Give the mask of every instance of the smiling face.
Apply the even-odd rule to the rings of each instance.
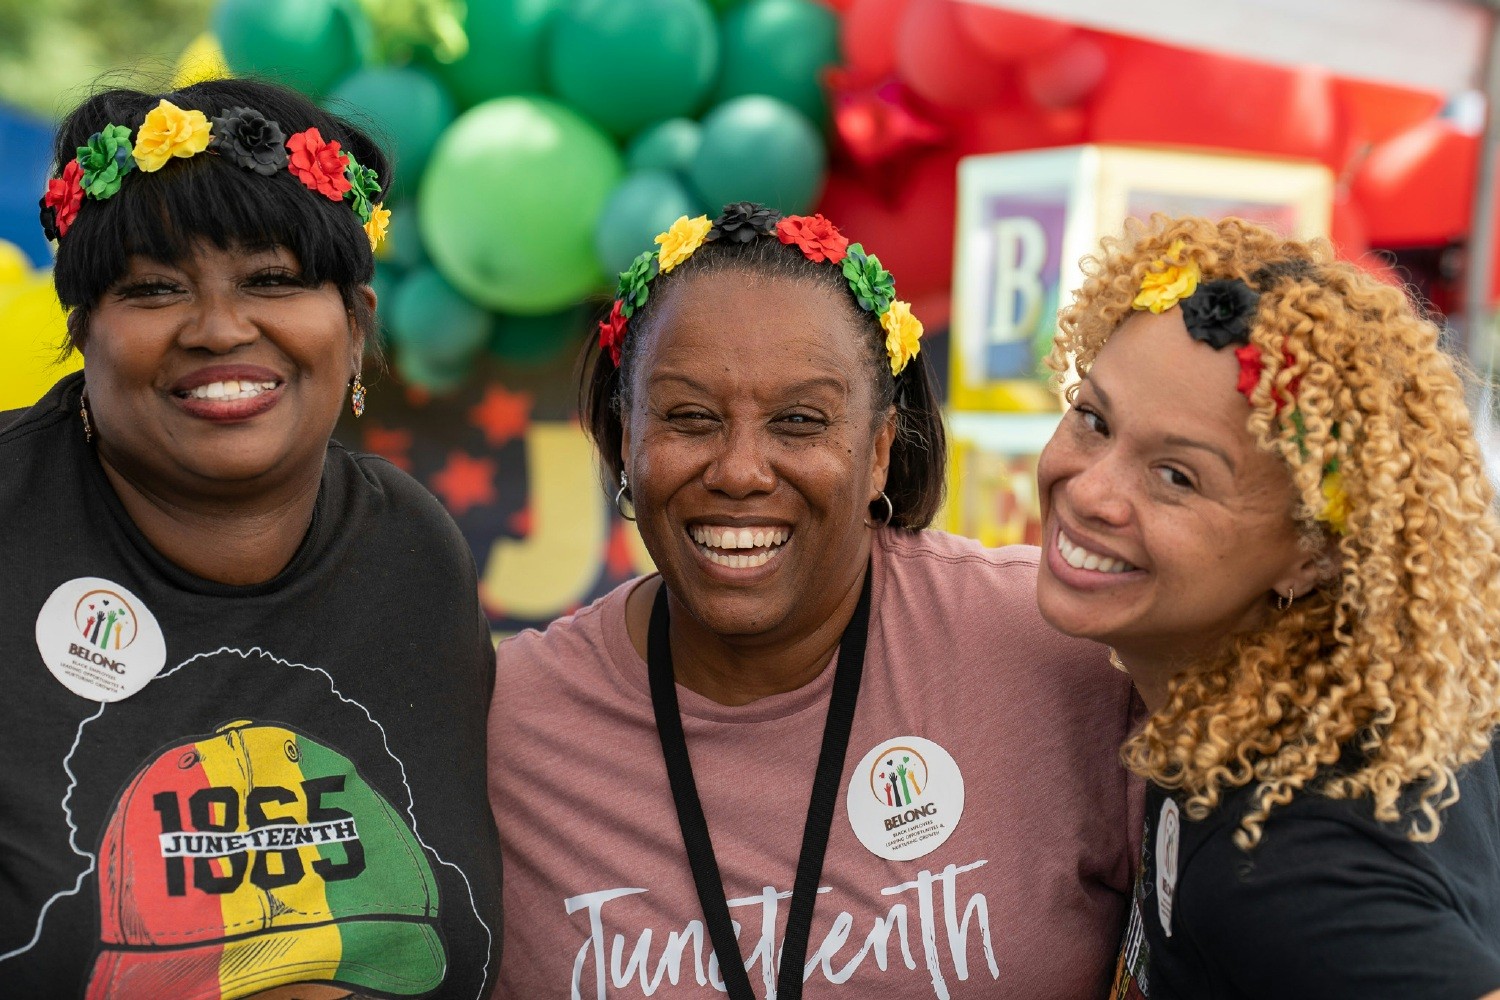
[[[868,331],[861,327],[850,303],[816,282],[730,271],[684,275],[662,291],[635,363],[621,452],[643,539],[674,597],[708,630],[721,636],[803,636],[824,623],[864,570],[870,542],[866,508],[884,486],[895,417],[876,413]]]
[[[305,286],[296,258],[284,249],[228,250],[200,243],[194,255],[173,266],[139,256],[131,258],[123,275],[92,308],[84,349],[89,400],[103,461],[151,491],[188,496],[230,493],[316,473],[362,348],[362,339],[335,285]]]
[[[1212,653],[1230,634],[1256,626],[1265,616],[1273,593],[1308,592],[1317,582],[1320,561],[1301,544],[1293,513],[1296,497],[1289,472],[1280,459],[1257,448],[1248,430],[1249,404],[1236,390],[1238,365],[1232,350],[1219,351],[1190,337],[1176,308],[1160,314],[1135,313],[1108,339],[1039,462],[1038,476],[1045,535],[1037,598],[1043,616],[1061,631],[1114,645],[1128,664],[1133,656],[1180,664]]]

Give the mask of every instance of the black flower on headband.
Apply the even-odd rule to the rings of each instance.
[[[1200,283],[1196,291],[1178,303],[1185,324],[1192,337],[1218,350],[1232,344],[1245,344],[1249,342],[1250,329],[1258,306],[1258,294],[1239,279],[1219,279]]]
[[[242,107],[235,107],[227,110],[223,116],[212,118],[213,132],[209,149],[229,159],[240,167],[252,170],[263,176],[271,176],[288,165],[288,154],[285,147],[285,137],[279,125],[254,109]]]
[[[46,204],[45,195],[39,202],[39,219],[46,239],[50,241],[56,241],[60,240],[61,235],[57,225],[57,214],[55,209]]]
[[[759,236],[773,235],[777,221],[781,218],[780,213],[762,205],[750,202],[737,202],[726,206],[722,214],[713,222],[705,241],[712,242],[722,239],[732,242],[747,243]]]

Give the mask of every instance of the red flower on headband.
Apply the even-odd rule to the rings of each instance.
[[[1234,350],[1240,366],[1237,390],[1249,400],[1260,381],[1264,366],[1260,350],[1254,344],[1247,344]],[[1288,401],[1274,384],[1271,387],[1271,394],[1277,416]],[[1289,394],[1294,400],[1300,383],[1300,376],[1291,381],[1286,388]],[[1283,348],[1284,367],[1289,367],[1294,364],[1295,360],[1290,352]]]
[[[84,191],[82,186],[83,170],[76,158],[67,163],[61,177],[49,180],[42,201],[43,210],[52,209],[52,226],[59,238],[64,236],[73,223],[84,198]]]
[[[625,337],[628,318],[622,313],[622,302],[617,298],[614,302],[608,319],[599,323],[599,341],[601,350],[607,350],[615,366],[620,366],[622,345]]]
[[[352,186],[345,175],[349,160],[337,141],[325,141],[317,128],[313,127],[292,136],[285,142],[289,157],[288,170],[306,186],[334,201],[341,201]]]
[[[845,257],[849,242],[832,223],[820,214],[810,216],[785,216],[777,222],[776,232],[782,243],[789,244],[796,243],[807,258],[815,262],[826,261],[837,264]]]

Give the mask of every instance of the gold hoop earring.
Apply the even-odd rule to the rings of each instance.
[[[366,390],[361,378],[361,373],[357,372],[353,377],[350,384],[351,394],[351,409],[355,418],[361,417],[365,411],[366,405]]]
[[[92,443],[94,439],[94,431],[92,426],[88,402],[87,389],[85,388],[81,396],[79,410],[87,443]]]
[[[626,474],[622,469],[619,479],[620,486],[615,496],[614,501],[617,511],[623,519],[632,522],[636,521],[633,499],[627,496],[629,486]],[[631,506],[631,512],[627,514],[624,507],[624,502],[629,502]]]

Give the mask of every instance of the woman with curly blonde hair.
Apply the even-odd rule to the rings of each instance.
[[[1500,998],[1500,777],[1491,745],[1500,717],[1500,539],[1456,368],[1405,294],[1334,258],[1326,244],[1288,240],[1243,220],[1157,219],[1103,245],[1075,302],[1063,312],[1050,366],[1077,369],[1070,410],[1042,455],[1039,474],[1045,535],[1038,589],[1041,614],[1062,632],[1109,643],[1153,714],[1123,748],[1126,765],[1148,780],[1143,866],[1114,996],[1163,998],[1302,997]]]

